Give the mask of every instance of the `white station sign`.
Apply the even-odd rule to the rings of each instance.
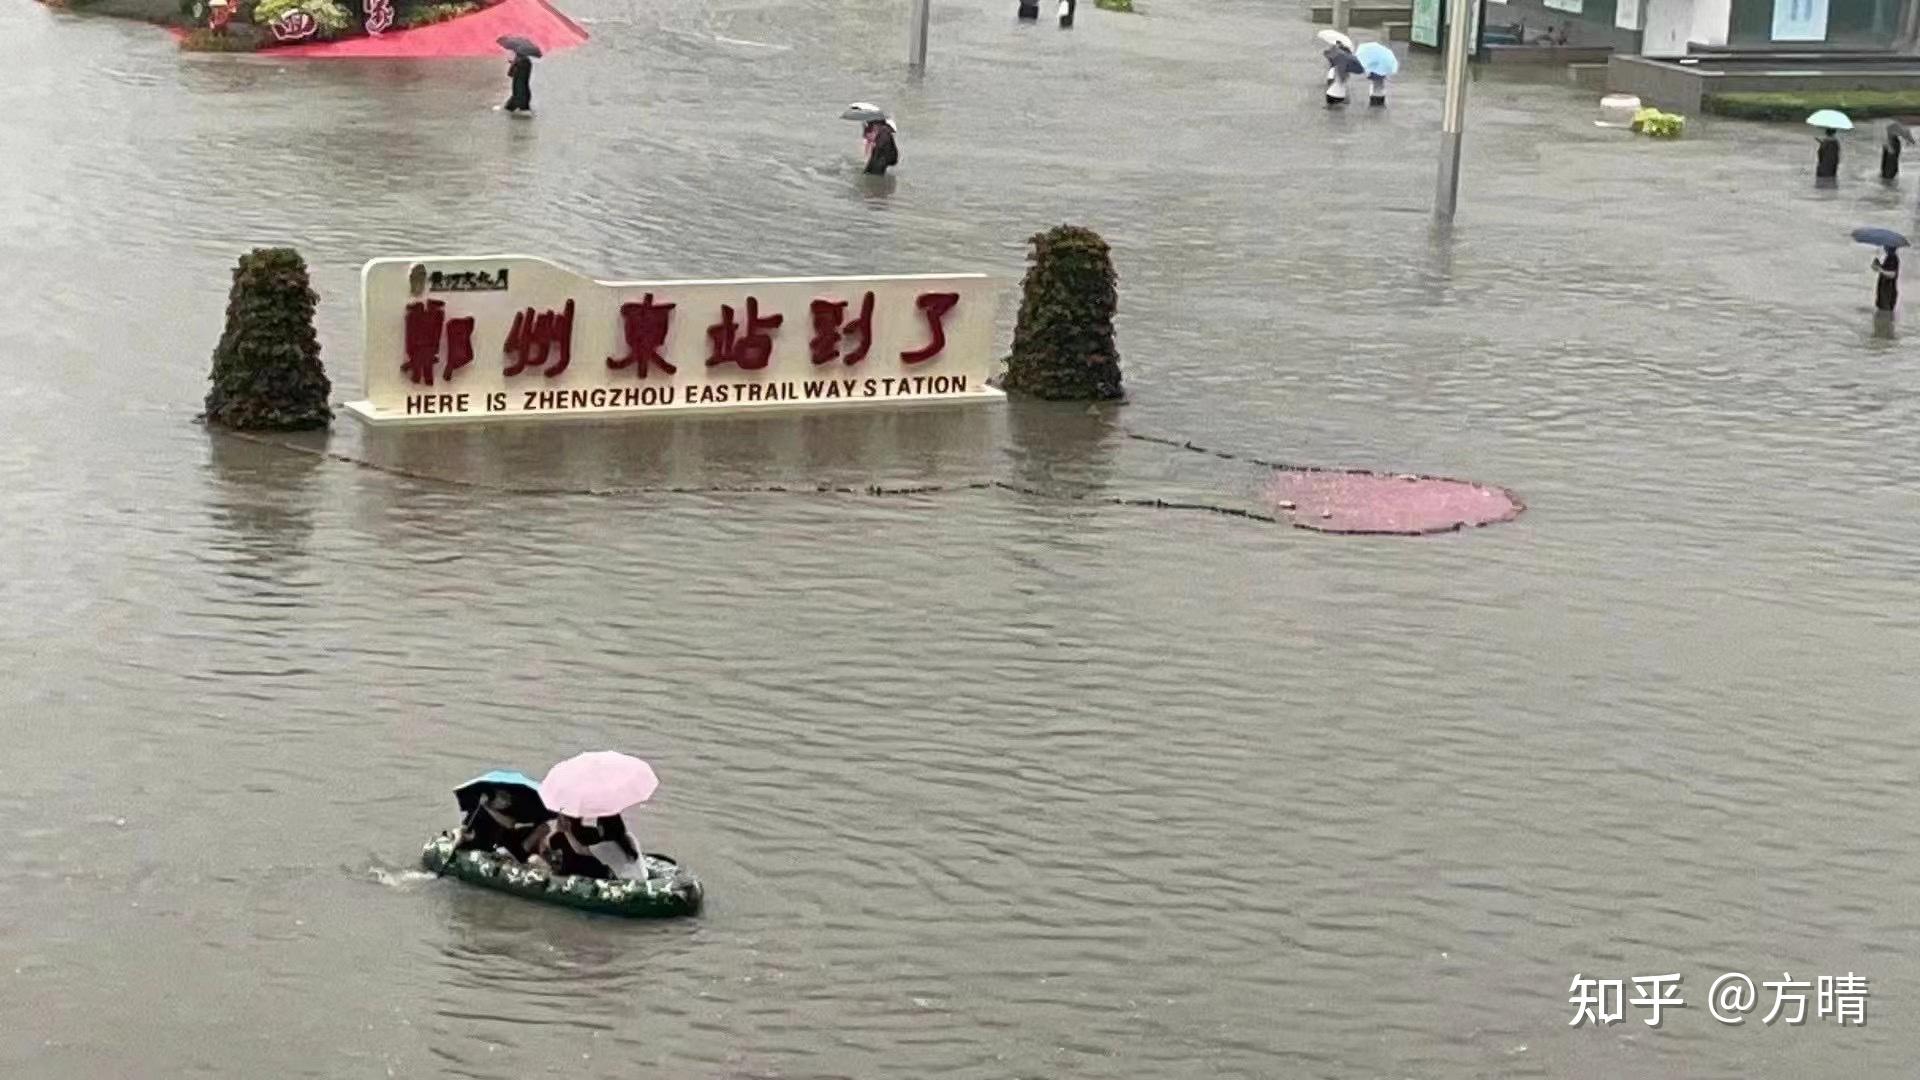
[[[991,349],[998,283],[983,274],[633,282],[599,282],[538,257],[376,258],[362,273],[365,400],[347,403],[348,410],[373,423],[869,404],[1001,400],[987,380],[998,368]]]

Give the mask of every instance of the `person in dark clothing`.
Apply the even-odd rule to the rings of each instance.
[[[1058,11],[1058,23],[1061,29],[1073,27],[1076,8],[1076,0],[1060,0]]]
[[[533,64],[531,57],[523,54],[516,54],[510,62],[508,70],[511,84],[510,95],[504,106],[506,112],[531,112],[530,76]]]
[[[505,791],[494,790],[479,800],[462,824],[457,850],[476,850],[490,853],[502,848],[516,861],[525,861],[529,853],[528,842],[536,828],[536,823],[519,821],[512,815],[512,799]]]
[[[1881,159],[1881,175],[1884,180],[1894,180],[1898,177],[1903,138],[1907,134],[1904,126],[1897,123],[1890,123],[1886,130]]]
[[[1344,107],[1348,101],[1348,79],[1355,69],[1364,70],[1352,52],[1343,45],[1336,43],[1329,46],[1323,53],[1329,64],[1325,100],[1328,107]]]
[[[1834,129],[1825,129],[1818,143],[1816,166],[1816,180],[1831,180],[1836,178],[1840,159],[1840,146]]]
[[[1890,314],[1896,309],[1898,294],[1898,278],[1900,264],[1896,249],[1890,247],[1885,249],[1882,256],[1872,261],[1871,266],[1877,273],[1875,307],[1878,312]]]
[[[1017,10],[1017,18],[1021,21],[1037,21],[1039,14],[1039,5],[1037,0],[1020,0]]]
[[[888,169],[898,164],[899,156],[894,130],[891,123],[885,120],[871,120],[866,123],[863,133],[867,155],[864,172],[869,175],[885,175]]]
[[[554,874],[579,876],[600,880],[611,880],[614,876],[612,870],[589,850],[591,844],[601,839],[596,832],[591,832],[582,820],[562,815],[557,818],[543,833],[538,841],[540,851]]]

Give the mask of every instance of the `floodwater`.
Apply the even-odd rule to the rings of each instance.
[[[1905,1075],[1920,1048],[1920,806],[1920,675],[1920,425],[1914,345],[1872,333],[1870,252],[1845,242],[1854,224],[1914,227],[1915,190],[1871,181],[1871,132],[1853,138],[1838,191],[1815,192],[1804,129],[1705,123],[1671,146],[1593,128],[1595,96],[1545,76],[1498,75],[1474,86],[1461,222],[1450,237],[1429,230],[1439,91],[1431,60],[1414,58],[1385,112],[1321,110],[1311,29],[1293,2],[1157,0],[1133,18],[1084,9],[1074,32],[1013,26],[1011,3],[939,0],[926,81],[902,72],[905,7],[895,0],[567,1],[595,40],[538,68],[533,122],[502,118],[503,63],[297,65],[183,57],[151,29],[0,6],[11,71],[0,87],[0,580],[6,873],[0,875],[0,1076],[39,1077],[1773,1077]],[[626,277],[987,269],[1017,277],[1026,235],[1064,219],[1099,227],[1116,248],[1130,404],[367,432],[343,417],[328,449],[413,476],[212,435],[193,425],[236,254],[290,241],[312,260],[338,397],[358,391],[356,269],[371,255],[515,249]],[[709,911],[675,925],[601,921],[410,873],[459,779],[602,745],[646,755],[665,782],[640,831],[705,876]],[[1133,432],[1276,460],[1458,476],[1513,488],[1531,507],[1517,522],[1428,539],[1335,538],[1216,514],[1117,505],[1109,499],[1258,504],[1257,468],[1128,438]],[[1868,1026],[1722,1026],[1704,1008],[1720,972],[1869,977]],[[1688,1004],[1662,1026],[1569,1027],[1571,979],[1676,973]],[[861,97],[898,109],[904,165],[885,189],[862,186],[843,104]],[[820,484],[956,487],[915,496],[723,491]]]

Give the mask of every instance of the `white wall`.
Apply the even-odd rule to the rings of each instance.
[[[1641,53],[1649,57],[1671,59],[1686,55],[1689,44],[1725,45],[1729,27],[1731,0],[1646,0]]]
[[[1708,45],[1724,45],[1728,40],[1731,12],[1731,0],[1693,0],[1692,42]]]

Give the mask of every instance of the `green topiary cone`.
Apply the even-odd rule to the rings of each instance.
[[[237,430],[300,430],[327,426],[331,422],[330,383],[322,364],[313,320],[318,296],[311,288],[307,268],[299,253],[289,248],[261,248],[241,257],[234,272],[224,332],[215,350],[204,419]]]
[[[1004,384],[1007,391],[1050,400],[1113,400],[1124,396],[1118,355],[1114,339],[1113,318],[1117,302],[1116,280],[1107,243],[1095,232],[1078,226],[1062,225],[1030,238],[1033,248],[1024,281],[1022,302]]]

